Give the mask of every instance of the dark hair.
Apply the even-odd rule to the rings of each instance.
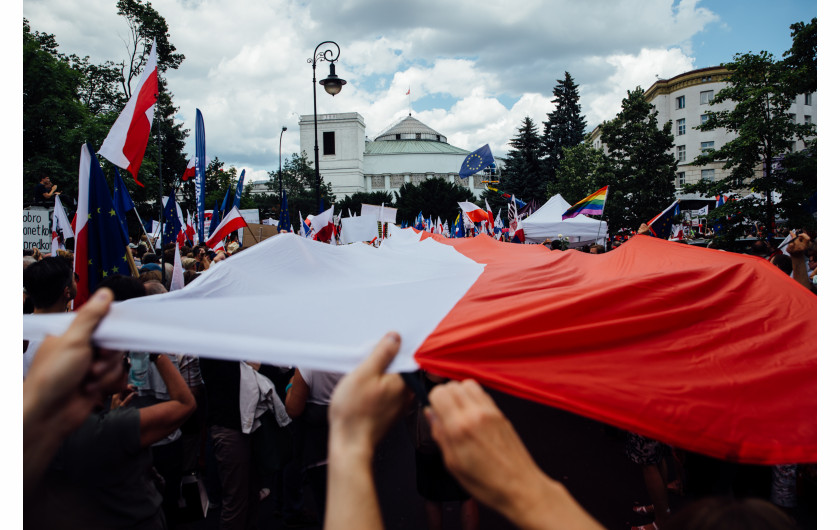
[[[57,302],[65,288],[72,286],[73,278],[73,271],[66,259],[55,257],[47,257],[28,266],[23,273],[23,281],[24,287],[35,308],[46,308]]]
[[[34,248],[25,248],[27,249],[23,249],[23,256],[33,256],[34,254]]]
[[[174,259],[175,253],[174,246],[173,248],[169,248],[164,251],[163,254],[163,259],[164,263],[166,263],[174,265]]]
[[[147,252],[141,259],[141,263],[144,265],[150,263],[159,263],[159,259],[157,255],[155,253],[151,252]]]
[[[770,247],[768,243],[764,240],[758,240],[753,243],[751,247],[751,254],[757,256],[765,256],[770,253]]]
[[[779,508],[765,500],[754,498],[735,499],[724,497],[711,497],[694,502],[671,517],[664,526],[663,530],[675,529],[688,530],[796,530],[797,526],[793,520]]]
[[[107,287],[113,291],[115,301],[122,301],[147,295],[143,283],[139,278],[131,277],[119,274],[115,274],[107,277],[97,284],[97,288]]]
[[[772,263],[786,274],[790,275],[792,272],[792,260],[789,256],[782,254],[778,254],[773,258]]]

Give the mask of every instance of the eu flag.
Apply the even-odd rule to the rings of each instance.
[[[462,218],[460,213],[459,213],[453,225],[453,237],[457,238],[461,238],[465,237],[465,231]]]
[[[279,221],[277,227],[277,231],[280,232],[281,230],[292,231],[290,216],[288,207],[286,191],[284,189],[282,193],[282,198],[280,210],[279,215]]]
[[[164,246],[177,240],[177,236],[181,231],[181,224],[178,215],[174,188],[171,192],[164,210],[164,216],[165,224],[162,242]]]
[[[670,206],[651,220],[648,224],[651,233],[654,237],[661,238],[668,238],[671,233],[674,218],[678,216],[680,212],[679,205],[679,200],[673,202]]]
[[[134,209],[134,204],[130,197],[126,187],[120,175],[118,166],[114,166],[115,175],[114,182],[114,191],[113,204],[125,236],[125,240],[129,241],[127,222],[127,212]]]
[[[219,220],[223,219],[229,211],[228,206],[228,202],[230,191],[230,187],[228,187],[225,195],[223,199],[222,205],[219,211]],[[210,233],[212,234],[212,230]]]
[[[494,159],[488,144],[485,144],[484,146],[471,153],[467,156],[462,164],[459,174],[460,178],[465,178],[494,164]]]
[[[240,200],[243,192],[243,186],[244,182],[245,170],[243,169],[240,175],[237,185],[233,203],[233,206],[239,208],[240,204]]]
[[[89,289],[91,293],[96,290],[96,285],[104,278],[113,274],[131,275],[126,254],[126,247],[129,242],[123,230],[113,203],[108,184],[97,158],[93,153],[93,148],[88,144],[91,155],[88,216],[87,228],[88,232],[88,273]]]

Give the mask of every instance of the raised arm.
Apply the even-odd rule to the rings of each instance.
[[[150,361],[153,360],[166,386],[171,400],[140,409],[140,439],[141,447],[147,447],[169,435],[182,424],[196,408],[196,401],[190,389],[178,370],[166,355],[150,354]]]

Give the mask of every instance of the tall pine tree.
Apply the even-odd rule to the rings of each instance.
[[[516,137],[509,142],[513,149],[509,151],[505,166],[502,172],[499,185],[501,189],[508,193],[514,194],[518,198],[526,202],[535,199],[540,202],[544,202],[548,183],[540,157],[541,147],[541,142],[539,134],[534,121],[526,115]]]
[[[554,110],[548,114],[548,121],[543,122],[544,128],[542,140],[542,152],[549,180],[553,180],[560,163],[564,156],[563,148],[569,148],[579,145],[584,139],[584,132],[587,124],[581,114],[578,87],[567,70],[563,80],[557,80],[557,84],[553,90],[553,98],[552,102],[555,106]]]
[[[603,124],[601,139],[608,149],[613,163],[615,179],[610,186],[605,212],[611,234],[621,229],[634,230],[643,222],[648,221],[670,204],[674,199],[675,192],[674,181],[677,163],[671,150],[674,146],[670,120],[660,129],[657,124],[657,111],[645,99],[643,90],[639,86],[622,100],[622,109],[614,119]]]

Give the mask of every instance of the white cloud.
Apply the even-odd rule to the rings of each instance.
[[[371,0],[257,0],[235,3],[219,0],[153,0],[153,6],[169,23],[170,40],[186,58],[179,69],[165,73],[186,128],[194,129],[195,108],[200,108],[205,118],[208,154],[252,173],[274,169],[277,163],[277,139],[282,125],[290,128],[283,138],[283,153],[299,152],[298,116],[312,113],[312,66],[307,62],[319,41],[336,40],[342,49],[336,72],[349,82],[335,99],[318,89],[318,112],[359,112],[364,118],[371,137],[408,112],[408,86],[417,117],[449,138],[450,143],[469,150],[489,142],[495,154],[503,155],[526,114],[542,129],[555,82],[567,69],[580,85],[581,104],[590,127],[615,115],[627,90],[639,85],[646,89],[658,74],[664,78],[692,69],[690,39],[718,17],[695,0],[600,0],[580,1],[519,0],[513,10],[505,0],[429,1],[417,4]],[[123,60],[126,27],[111,0],[81,0],[72,5],[58,0],[25,0],[22,10],[35,30],[55,34],[63,52],[90,55],[93,61]],[[327,63],[317,64],[318,79],[327,75]],[[189,137],[186,150],[191,155],[194,141]]]

